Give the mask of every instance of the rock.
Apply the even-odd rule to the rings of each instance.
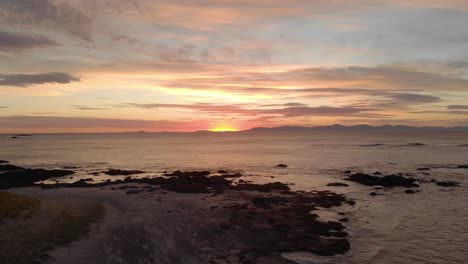
[[[73,169],[77,169],[81,167],[75,166],[65,166],[61,168],[66,169],[70,170]]]
[[[57,170],[35,169],[27,169],[19,167],[12,165],[7,165],[12,167],[7,167],[7,169],[4,173],[0,174],[0,189],[5,189],[18,187],[22,187],[33,186],[37,182],[46,180],[52,178],[60,177],[72,174],[75,172],[68,170]],[[6,165],[0,165],[3,166],[8,166]]]
[[[228,171],[224,170],[218,170],[217,173],[221,174],[225,174],[230,173]]]
[[[284,197],[274,196],[276,197],[255,197],[251,199],[252,204],[257,207],[264,208],[271,208],[271,205],[284,204],[289,202],[289,199],[288,199]]]
[[[382,173],[378,171],[373,173],[375,175],[382,175]]]
[[[145,173],[144,171],[136,170],[126,170],[114,169],[110,169],[106,171],[102,171],[107,175],[114,176],[120,175],[124,176],[129,175],[140,174]]]
[[[436,185],[444,187],[460,187],[460,184],[458,182],[450,181],[436,181]]]
[[[376,192],[372,192],[368,195],[375,196],[378,194]]]
[[[0,160],[0,164],[10,163],[9,162],[9,161],[4,160]]]
[[[133,186],[125,185],[118,188],[118,189],[122,190],[135,189],[140,188],[137,186]]]
[[[425,146],[425,144],[423,143],[408,143],[407,146]]]
[[[350,220],[347,218],[343,218],[339,219],[339,222],[347,222]]]
[[[458,165],[457,168],[462,169],[468,169],[468,165]]]
[[[348,177],[347,180],[357,182],[367,186],[374,186],[379,185],[385,187],[394,187],[398,186],[410,188],[413,187],[420,187],[415,183],[416,179],[412,178],[406,178],[402,176],[398,175],[389,175],[382,177],[372,176],[367,174],[361,173],[357,173]]]
[[[349,170],[345,170],[347,171],[343,171],[342,173],[347,174],[351,174],[351,171]]]
[[[209,171],[185,171],[185,172],[177,170],[171,173],[167,173],[163,175],[167,176],[184,177],[201,177],[210,175],[212,173]]]
[[[0,165],[0,171],[12,171],[21,170],[25,170],[25,168],[13,165],[7,164],[5,165]]]
[[[237,173],[225,174],[224,174],[218,177],[227,178],[238,178],[242,177],[242,174],[239,172],[235,172]]]
[[[416,192],[414,191],[409,189],[404,191],[406,192],[405,193],[409,194],[413,194]]]
[[[142,192],[145,190],[136,189],[132,189],[128,191],[127,190],[126,194],[137,194]]]
[[[364,147],[372,147],[385,146],[385,144],[381,144],[377,143],[379,144],[373,144],[359,145],[357,146]]]
[[[277,165],[275,166],[277,167],[282,168],[286,168],[289,166],[285,164],[279,164]]]
[[[423,167],[421,168],[417,168],[418,171],[428,171],[432,169],[429,168]]]
[[[344,183],[338,182],[334,182],[332,183],[328,183],[327,186],[334,187],[348,187],[349,185]]]
[[[265,192],[270,192],[273,190],[284,190],[288,191],[291,189],[286,184],[279,182],[273,182],[275,183],[259,184],[251,184],[247,183],[239,184],[233,187],[233,189],[238,190],[256,191]]]

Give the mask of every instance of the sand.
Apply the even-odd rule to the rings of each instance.
[[[92,225],[91,231],[65,246],[57,247],[47,252],[48,257],[46,263],[185,263],[261,263],[282,264],[294,263],[281,257],[281,252],[250,252],[245,251],[247,233],[242,222],[232,223],[233,212],[243,212],[239,209],[233,209],[255,197],[270,197],[274,194],[257,192],[228,190],[221,194],[205,193],[177,193],[159,189],[153,185],[137,184],[122,184],[96,188],[72,188],[42,189],[38,187],[17,188],[9,191],[35,198],[46,203],[45,213],[55,206],[73,206],[77,204],[99,204],[103,206],[105,214],[97,223]],[[257,221],[254,225],[267,225],[262,221]],[[39,221],[33,228],[41,229]]]

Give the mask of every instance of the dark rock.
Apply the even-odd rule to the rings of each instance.
[[[367,186],[374,186],[379,185],[385,187],[393,187],[398,186],[410,188],[413,187],[420,187],[415,183],[416,179],[412,178],[406,178],[402,176],[398,175],[389,175],[382,177],[372,176],[367,174],[361,173],[357,173],[348,177],[347,180],[357,182]]]
[[[378,171],[373,173],[375,175],[382,175],[382,173]]]
[[[461,185],[457,182],[451,181],[438,181],[437,180],[436,185],[444,187],[458,187]]]
[[[255,197],[251,199],[252,204],[257,207],[266,208],[271,208],[271,205],[274,205],[288,203],[289,201],[290,200],[284,197],[274,196],[276,197]]]
[[[184,177],[201,177],[210,175],[212,173],[209,171],[180,171],[178,170],[171,173],[167,173],[163,175],[167,176]]]
[[[351,174],[351,171],[349,170],[347,170],[342,172],[345,174]]]
[[[29,137],[34,135],[31,134],[17,134],[13,136],[20,137]]]
[[[277,167],[282,168],[286,168],[289,166],[285,164],[279,164],[277,165],[275,166]]]
[[[0,160],[0,164],[10,163],[9,162],[9,161],[4,160]]]
[[[228,171],[224,170],[218,170],[217,173],[221,174],[225,174],[230,173]]]
[[[9,164],[5,164],[7,165],[0,165],[0,171],[12,171],[21,170],[25,170],[25,168]]]
[[[327,186],[336,187],[348,187],[349,185],[344,183],[338,182],[334,182],[332,183],[328,183]]]
[[[66,169],[70,170],[73,169],[77,169],[81,167],[75,166],[65,166],[61,168]]]
[[[368,195],[375,196],[378,194],[376,192],[372,192]]]
[[[343,218],[339,219],[339,222],[349,222],[349,219],[347,218]]]
[[[238,178],[242,177],[242,174],[239,172],[235,172],[237,173],[225,174],[224,174],[218,177],[227,178]]]
[[[137,194],[142,192],[145,190],[137,189],[132,189],[128,191],[127,190],[126,194]]]
[[[120,187],[117,189],[123,190],[136,189],[140,187],[136,186],[133,186],[125,185]]]
[[[37,182],[46,180],[52,178],[60,177],[72,174],[75,172],[68,170],[57,170],[35,169],[26,169],[19,167],[14,166],[14,167],[8,167],[13,170],[8,170],[1,174],[0,175],[0,189],[5,189],[18,187],[22,187],[33,186]],[[6,164],[1,166],[7,166]]]
[[[425,146],[425,144],[423,143],[408,143],[407,146]]]
[[[409,189],[404,191],[406,192],[405,193],[409,194],[413,194],[416,192],[414,191]]]
[[[385,146],[385,144],[367,144],[365,145],[359,145],[357,146],[364,147],[372,147]]]
[[[233,187],[233,189],[238,190],[256,191],[265,192],[270,192],[273,190],[284,190],[288,191],[291,189],[286,184],[279,182],[273,182],[275,183],[259,184],[251,184],[247,183],[239,184]]]
[[[417,168],[418,171],[428,171],[432,169],[429,168],[423,167],[421,168]]]
[[[102,172],[104,173],[111,176],[115,176],[120,175],[125,176],[130,175],[146,173],[144,171],[136,170],[126,170],[114,169],[110,169]]]
[[[462,169],[468,169],[468,165],[458,165],[457,168]]]

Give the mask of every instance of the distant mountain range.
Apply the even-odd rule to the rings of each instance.
[[[360,125],[346,126],[338,124],[333,125],[308,127],[302,126],[290,126],[270,127],[272,128],[264,127],[256,127],[249,130],[244,130],[247,132],[256,132],[279,131],[342,131],[468,131],[468,127],[456,126],[458,127],[418,127],[398,125],[384,125],[380,126]]]

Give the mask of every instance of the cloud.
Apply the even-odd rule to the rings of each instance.
[[[178,121],[156,120],[130,119],[97,118],[87,117],[71,117],[49,116],[0,116],[0,126],[3,131],[37,131],[41,132],[80,131],[134,131],[138,130],[159,131],[194,131],[206,127],[206,122],[200,121]]]
[[[415,111],[410,113],[425,114],[442,114],[459,115],[468,115],[468,111],[459,110],[441,111],[434,111],[428,110],[430,111]]]
[[[283,74],[279,74],[279,78],[290,81],[297,80],[297,82],[310,83],[315,81],[326,82],[340,82],[343,86],[350,87],[367,87],[389,89],[400,89],[413,90],[417,89],[426,90],[436,90],[443,91],[447,89],[454,90],[466,90],[468,87],[468,80],[463,78],[443,75],[438,73],[426,72],[395,66],[378,66],[372,67],[351,66],[347,67],[325,68],[308,68],[290,71]]]
[[[109,108],[92,107],[89,107],[81,105],[73,105],[72,107],[78,110],[109,110]]]
[[[356,66],[334,67],[308,67],[292,69],[279,70],[272,72],[265,72],[260,69],[247,71],[242,69],[235,71],[231,69],[212,70],[204,69],[210,73],[209,77],[183,78],[157,82],[160,87],[203,90],[221,90],[237,92],[277,93],[306,92],[311,93],[358,93],[370,95],[388,91],[404,93],[412,91],[425,91],[429,92],[434,91],[442,92],[451,91],[466,91],[468,87],[468,79],[452,75],[444,75],[440,73],[413,69],[409,67],[392,65],[370,67]]]
[[[421,103],[434,103],[441,102],[441,98],[436,96],[419,94],[409,93],[388,93],[384,96],[395,99],[398,101],[402,102]]]
[[[28,74],[0,74],[0,86],[13,86],[24,87],[32,85],[44,84],[49,83],[53,83],[64,84],[73,82],[80,81],[80,78],[71,75],[66,73],[55,72],[55,73]]]
[[[24,34],[16,33],[12,32],[0,31],[0,51],[19,51],[28,49],[39,48],[54,46],[58,45],[57,43],[45,37],[37,35],[31,34]]]
[[[447,109],[454,110],[468,110],[468,105],[449,105],[447,108]]]
[[[258,105],[255,107],[247,107],[243,104],[225,105],[205,103],[189,104],[152,104],[130,103],[125,103],[115,106],[118,107],[130,107],[148,109],[156,109],[171,108],[186,109],[198,112],[224,116],[227,115],[253,116],[266,115],[275,115],[285,117],[312,116],[353,116],[357,115],[369,117],[377,116],[382,117],[387,116],[382,114],[370,113],[379,109],[372,109],[374,108],[351,106],[340,107],[324,106],[311,107],[303,104],[292,103],[288,104],[283,104],[281,108],[263,108],[266,106],[273,106],[271,105]]]
[[[18,25],[37,26],[41,26],[45,28],[51,28],[62,31],[86,41],[90,41],[92,39],[91,32],[93,19],[84,12],[78,2],[74,1],[31,0],[4,0],[0,2],[0,20],[10,25],[14,24]]]

